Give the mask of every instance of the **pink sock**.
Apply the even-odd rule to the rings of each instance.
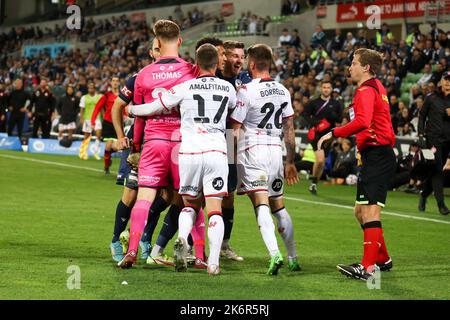
[[[142,234],[147,222],[148,214],[150,208],[152,203],[148,201],[144,200],[137,200],[131,212],[130,233],[129,245],[128,252],[132,251],[137,252],[138,247]]]
[[[196,258],[199,258],[203,260],[205,259],[204,255],[205,241],[205,226],[204,213],[202,208],[201,208],[198,214],[193,228],[191,232],[194,244],[195,254]]]

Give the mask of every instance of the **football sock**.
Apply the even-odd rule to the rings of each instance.
[[[131,212],[131,218],[130,235],[128,252],[132,251],[137,252],[139,241],[141,239],[143,231],[147,222],[148,213],[151,206],[152,202],[144,200],[137,200]]]
[[[116,242],[119,241],[120,234],[125,230],[129,220],[132,209],[133,208],[127,206],[120,200],[118,204],[117,203],[115,218],[114,231],[113,235],[112,242]]]
[[[317,184],[318,180],[318,178],[313,176],[312,178],[311,176],[311,184]]]
[[[151,242],[154,231],[159,220],[160,214],[167,208],[168,204],[163,198],[159,196],[155,200],[152,205],[148,213],[148,220],[142,236],[141,241],[146,242]]]
[[[164,248],[161,248],[159,245],[155,244],[152,248],[151,254],[150,254],[152,257],[159,256],[163,254]]]
[[[224,222],[220,211],[211,211],[208,215],[209,220],[208,231],[209,250],[208,265],[219,265],[220,250],[221,248],[222,242],[224,235]]]
[[[179,223],[179,229],[178,236],[186,240],[187,240],[188,237],[193,227],[195,220],[196,213],[194,209],[191,207],[186,207],[181,210],[179,217],[178,225]]]
[[[180,212],[182,208],[175,205],[172,205],[166,215],[164,219],[163,225],[158,236],[156,243],[158,246],[164,249],[169,241],[171,240],[176,233],[178,229],[178,220]]]
[[[82,142],[81,147],[80,145],[79,157],[83,158],[86,154],[87,156],[87,149],[90,142],[92,138],[92,136],[88,136],[90,137],[84,139]]]
[[[379,249],[378,256],[376,262],[379,263],[383,263],[389,260],[390,256],[389,256],[385,242],[383,233],[381,231],[381,235],[379,241],[381,244]]]
[[[105,149],[104,158],[104,168],[106,169],[110,167],[111,163],[111,151],[106,151]]]
[[[95,141],[95,147],[94,151],[95,149],[94,153],[98,154],[100,151],[100,141],[101,140],[97,139]]]
[[[296,251],[296,245],[294,239],[294,235],[293,224],[290,215],[284,207],[272,213],[277,218],[278,226],[278,231],[283,241],[287,251],[289,258],[294,258],[297,256]]]
[[[224,240],[228,240],[230,239],[233,225],[234,211],[234,207],[228,208],[222,207],[223,220],[224,224]]]
[[[380,239],[382,235],[382,229],[380,221],[372,221],[364,224],[364,254],[361,263],[367,271],[368,269],[376,263],[380,247],[381,246]]]
[[[192,236],[196,259],[197,258],[204,260],[205,237],[205,225],[204,212],[202,208],[201,208],[196,218],[194,226],[191,231],[191,236]]]
[[[279,250],[275,233],[275,226],[272,219],[268,205],[263,204],[256,207],[255,210],[257,218],[257,222],[263,239],[266,246],[271,256],[274,256]]]

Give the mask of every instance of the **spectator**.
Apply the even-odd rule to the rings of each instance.
[[[258,19],[256,15],[252,15],[249,22],[248,27],[248,31],[247,29],[248,34],[252,35],[256,35],[257,31],[258,23]]]
[[[345,41],[344,37],[340,28],[337,28],[335,31],[335,35],[331,41],[330,44],[330,51],[339,51],[343,49],[344,41]]]
[[[423,54],[418,48],[414,49],[412,58],[411,59],[411,63],[409,69],[410,72],[416,74],[421,72],[425,65],[425,59]]]
[[[289,34],[289,30],[286,28],[285,27],[282,31],[282,35],[279,37],[278,42],[279,46],[285,46],[290,45],[292,38],[293,37]]]
[[[326,41],[326,36],[321,25],[317,25],[315,31],[312,36],[311,40],[311,44],[312,48],[315,48],[319,46],[319,45],[323,46],[325,41]]]
[[[9,98],[8,103],[10,115],[8,123],[8,135],[12,137],[13,129],[17,124],[17,134],[20,139],[22,139],[23,123],[24,125],[25,116],[27,113],[27,108],[30,102],[30,98],[28,94],[24,91],[23,84],[22,80],[17,79],[14,84],[15,90],[11,94]]]
[[[445,49],[444,49],[439,41],[435,41],[434,49],[433,53],[432,62],[437,64],[438,63],[439,63],[441,59],[445,58]]]
[[[294,29],[291,37],[290,46],[297,48],[295,49],[300,49],[301,45],[301,40],[299,34],[298,29]]]
[[[418,81],[418,85],[426,84],[431,80],[432,76],[432,69],[430,64],[428,63],[426,63],[424,67],[424,72],[422,76]]]
[[[37,138],[39,129],[43,130],[42,131],[42,138],[50,138],[51,125],[51,121],[54,116],[55,106],[55,99],[49,88],[46,80],[42,79],[39,87],[32,96],[31,101],[31,107],[33,111],[33,138]]]

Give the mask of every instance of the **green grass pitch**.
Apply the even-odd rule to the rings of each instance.
[[[392,191],[388,197],[387,214],[383,215],[383,226],[388,248],[394,262],[394,270],[381,274],[381,289],[369,290],[364,282],[343,277],[335,268],[337,263],[352,263],[358,261],[362,253],[362,232],[353,216],[352,210],[355,188],[343,186],[319,186],[319,197],[309,195],[306,181],[286,189],[286,206],[293,219],[298,252],[303,271],[299,273],[291,273],[285,265],[276,277],[267,276],[268,257],[249,200],[243,196],[237,197],[235,220],[231,243],[237,252],[245,257],[245,262],[222,261],[222,274],[217,277],[208,276],[205,271],[189,269],[187,273],[175,273],[172,268],[162,267],[144,269],[142,263],[130,270],[119,270],[111,260],[109,249],[116,205],[121,195],[121,187],[115,185],[115,175],[105,176],[101,171],[102,163],[94,160],[82,161],[75,157],[42,155],[2,151],[0,155],[0,193],[2,199],[0,209],[0,299],[450,299],[450,218],[438,214],[434,199],[430,199],[426,214],[417,213],[417,196]],[[71,274],[66,272],[72,264],[80,268],[80,289],[69,290],[66,283]],[[113,171],[117,170],[119,159],[114,159]],[[172,241],[166,252],[172,253]],[[279,246],[286,253],[280,238]]]

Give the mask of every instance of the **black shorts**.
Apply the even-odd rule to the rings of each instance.
[[[323,137],[326,134],[330,132],[332,130],[326,130],[320,133],[316,133],[315,138],[313,141],[309,141],[313,148],[314,153],[315,152],[318,150],[318,145],[317,147],[318,142],[322,136]],[[330,149],[331,149],[332,143],[328,142],[329,143],[324,143],[323,147],[322,145],[324,151],[327,156]]]
[[[108,121],[103,120],[102,125],[102,137],[103,141],[112,140],[116,140],[117,138],[116,132],[112,123]]]
[[[228,193],[232,193],[236,191],[237,185],[237,165],[235,164],[228,164],[229,169],[227,182],[228,192]]]
[[[396,162],[394,151],[390,146],[369,146],[360,152],[362,165],[358,176],[357,189],[356,203],[364,205],[378,205],[384,208],[391,179],[394,177]]]

